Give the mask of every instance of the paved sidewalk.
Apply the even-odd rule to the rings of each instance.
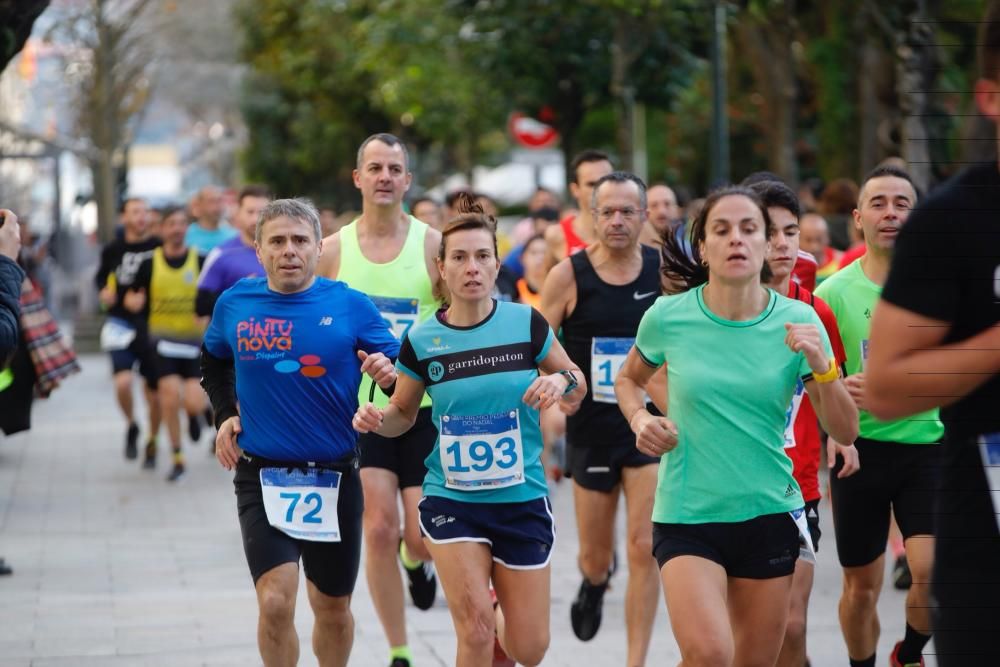
[[[161,459],[154,473],[122,458],[124,428],[114,403],[106,358],[86,355],[81,360],[84,371],[45,401],[36,402],[32,432],[0,441],[0,552],[16,570],[13,576],[0,578],[0,667],[26,666],[153,665],[260,665],[255,642],[256,604],[241,545],[230,475],[207,454],[207,434],[197,446],[186,444],[190,473],[180,485],[168,484],[165,436],[161,436]],[[552,641],[545,665],[621,665],[624,660],[624,564],[606,599],[603,625],[596,639],[586,644],[575,639],[569,625],[569,608],[579,583],[571,488],[565,483],[554,487],[553,500],[559,535],[553,559]],[[824,535],[811,608],[809,635],[812,664],[818,667],[848,664],[835,614],[840,582],[827,506],[823,504]],[[428,613],[409,608],[410,638],[418,666],[452,664],[456,641],[445,602],[441,598]],[[386,666],[387,648],[361,573],[353,604],[357,630],[351,665]],[[878,664],[886,665],[893,642],[903,635],[903,594],[887,588],[880,604],[883,631]],[[660,606],[648,665],[671,665],[680,661],[664,607]],[[303,591],[296,612],[304,665],[316,665],[309,643],[312,617]]]

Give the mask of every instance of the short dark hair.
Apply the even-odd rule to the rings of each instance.
[[[559,219],[559,210],[549,207],[540,207],[540,208],[529,211],[529,216],[533,219],[539,219],[544,220],[547,222],[557,222]]]
[[[884,164],[876,167],[867,174],[862,181],[858,191],[858,200],[857,205],[859,209],[862,203],[861,200],[868,182],[876,178],[889,177],[893,177],[902,179],[908,182],[913,190],[915,199],[918,197],[917,188],[909,173],[905,170],[897,166],[889,164]]]
[[[765,208],[779,208],[787,210],[798,220],[801,216],[801,205],[797,195],[784,182],[773,180],[764,180],[756,182],[749,186],[760,198]]]
[[[601,177],[596,181],[591,194],[591,208],[596,208],[598,193],[602,185],[608,182],[619,183],[626,183],[630,182],[636,184],[639,192],[640,200],[640,209],[644,212],[648,206],[647,197],[647,189],[646,185],[642,179],[636,175],[629,172],[621,171],[615,171]]]
[[[741,181],[740,185],[750,187],[763,182],[775,182],[784,183],[780,176],[772,172],[764,170],[766,171],[757,171],[750,174]]]
[[[406,146],[399,138],[392,134],[388,133],[377,133],[371,135],[364,140],[358,149],[356,161],[356,166],[359,171],[362,167],[363,154],[366,147],[374,141],[378,141],[391,147],[400,146],[404,157],[404,169],[409,172],[408,157],[408,152]]]
[[[166,220],[169,217],[178,213],[183,213],[187,219],[187,210],[185,206],[177,204],[169,204],[159,209],[158,209],[162,220]]]
[[[253,197],[265,198],[269,200],[273,199],[273,195],[270,189],[266,186],[262,184],[248,184],[241,189],[238,195],[237,204],[241,205],[244,198]]]
[[[586,163],[606,161],[610,164],[613,164],[607,153],[593,149],[587,149],[577,154],[572,160],[570,164],[571,182],[578,183],[578,170],[581,165]]]
[[[120,208],[119,213],[125,213],[126,210],[129,203],[134,202],[140,202],[146,205],[147,203],[145,199],[141,197],[135,196],[131,196],[123,199]]]
[[[1000,2],[994,0],[988,7],[981,22],[978,39],[979,49],[978,59],[981,77],[995,82],[1000,81]]]

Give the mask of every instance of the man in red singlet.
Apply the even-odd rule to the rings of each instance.
[[[597,180],[613,171],[613,166],[608,155],[598,150],[586,150],[575,156],[570,165],[571,181],[569,185],[570,194],[577,203],[578,212],[562,219],[558,225],[554,225],[546,230],[545,237],[547,248],[546,264],[549,269],[566,257],[588,246],[596,240],[595,225],[591,210],[591,197],[592,189]]]

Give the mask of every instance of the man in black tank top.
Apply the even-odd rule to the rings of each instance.
[[[578,562],[584,578],[571,611],[571,623],[578,639],[591,640],[600,626],[603,597],[612,570],[614,553],[614,522],[620,490],[626,495],[629,577],[625,599],[629,665],[644,665],[659,595],[658,569],[652,554],[652,507],[657,478],[657,459],[642,454],[635,448],[635,438],[618,407],[614,391],[614,379],[632,345],[642,316],[660,294],[659,252],[639,244],[639,235],[647,215],[646,187],[639,177],[619,171],[600,178],[594,188],[591,202],[598,240],[584,251],[567,258],[552,269],[543,287],[541,310],[555,331],[562,327],[567,352],[588,378],[588,391],[578,412],[567,419],[568,468],[574,483],[574,498],[580,544]]]

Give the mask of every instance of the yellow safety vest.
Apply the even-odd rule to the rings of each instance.
[[[199,340],[202,335],[202,327],[197,323],[195,313],[195,303],[199,270],[199,263],[197,250],[193,248],[189,249],[185,263],[179,268],[173,268],[167,263],[162,247],[158,247],[153,252],[151,283],[148,296],[150,309],[149,320],[150,333],[156,336],[184,340]]]

